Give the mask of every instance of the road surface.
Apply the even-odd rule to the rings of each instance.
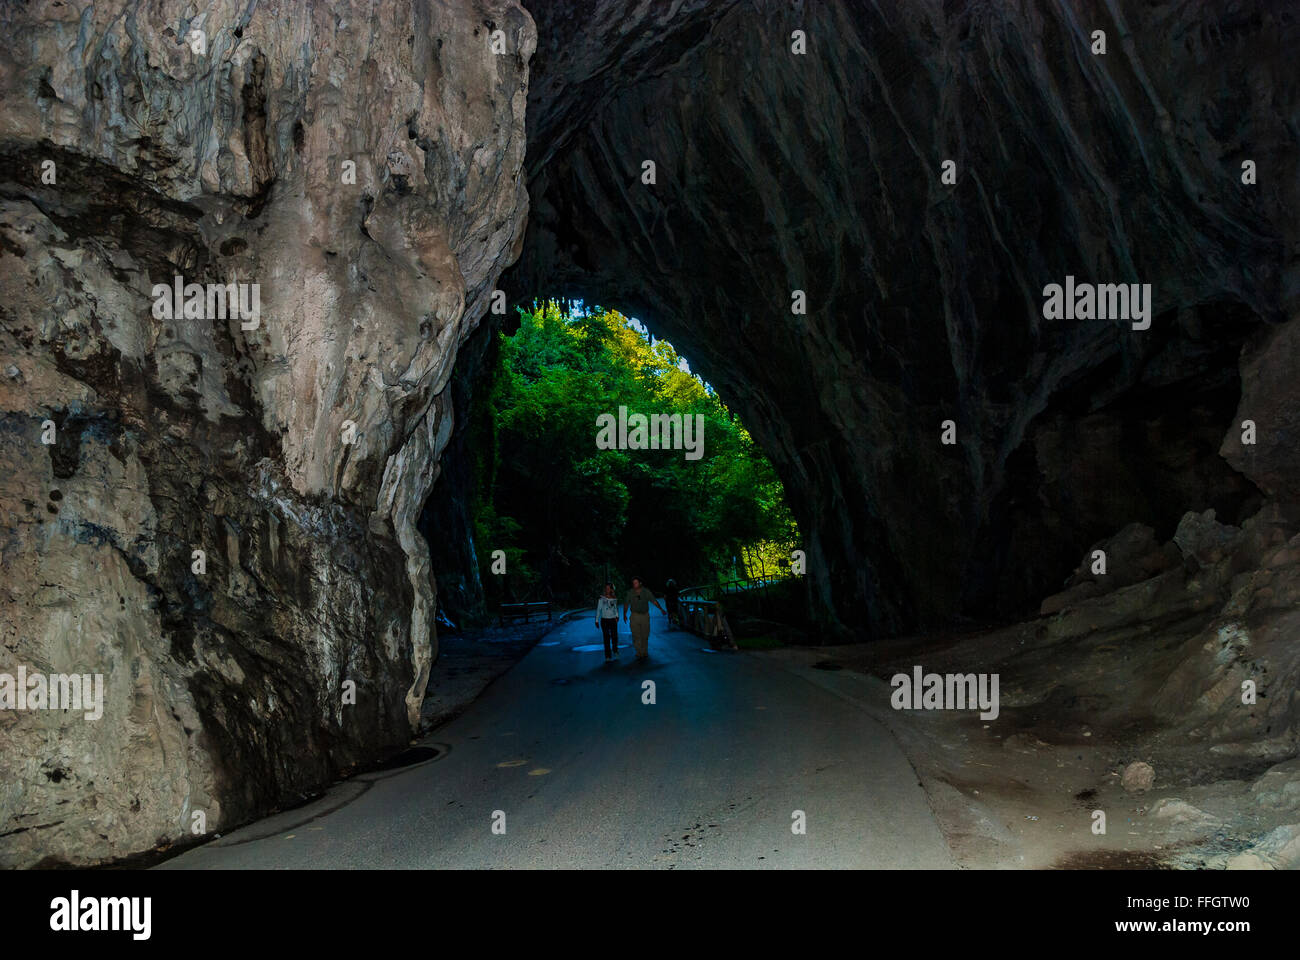
[[[649,661],[637,666],[627,645],[617,665],[604,664],[599,632],[587,616],[559,626],[458,718],[434,731],[427,742],[442,751],[438,758],[405,768],[352,778],[312,805],[260,821],[161,864],[161,869],[210,868],[918,868],[954,866],[917,779],[889,733],[832,687],[850,678],[780,665],[761,654],[705,652],[702,639],[683,632],[665,632],[665,620],[653,616]],[[799,810],[807,832],[795,834]],[[652,704],[643,683],[654,681]],[[621,643],[631,640],[621,623]]]

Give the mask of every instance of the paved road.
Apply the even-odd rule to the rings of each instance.
[[[952,862],[915,775],[887,731],[834,689],[838,676],[778,665],[762,655],[705,652],[700,638],[666,630],[662,616],[652,620],[651,659],[637,666],[625,647],[619,665],[604,665],[598,630],[585,618],[560,626],[463,714],[430,737],[446,751],[434,761],[344,782],[316,804],[256,823],[164,863],[161,868],[672,868],[951,867]],[[793,811],[805,812],[806,835],[792,833]],[[643,703],[645,679],[654,681],[655,704]],[[492,832],[501,817],[504,813],[505,834]]]

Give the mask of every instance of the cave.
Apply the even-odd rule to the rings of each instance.
[[[412,747],[439,653],[438,608],[483,608],[482,549],[474,543],[467,446],[484,371],[519,306],[547,296],[617,305],[681,348],[771,459],[804,540],[803,589],[818,662],[839,664],[864,647],[878,671],[959,637],[1005,633],[1082,649],[1107,631],[1154,632],[1133,699],[1039,689],[1037,702],[1074,722],[1083,704],[1125,744],[1153,724],[1270,765],[1290,762],[1300,744],[1294,604],[1300,596],[1300,406],[1291,373],[1300,359],[1296,155],[1300,99],[1291,62],[1300,20],[1288,5],[1252,0],[1218,12],[1180,4],[793,3],[464,0],[290,5],[279,13],[223,0],[197,19],[180,3],[26,6],[8,15],[1,85],[0,286],[4,663],[9,668],[103,674],[107,723],[89,730],[56,713],[0,717],[0,748],[15,785],[0,800],[0,863],[11,866],[98,864],[193,840],[196,812],[213,832],[286,808]],[[260,320],[156,315],[151,290],[171,281],[260,284]],[[1069,278],[1150,289],[1149,318],[1061,319],[1045,309],[1046,288]],[[1264,678],[1278,694],[1247,714],[1233,711],[1227,687]],[[1017,736],[1043,735],[1030,705],[1002,712]],[[1216,635],[1234,659],[1198,653]]]

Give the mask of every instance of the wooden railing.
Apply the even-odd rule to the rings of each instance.
[[[789,579],[789,575],[777,577],[756,577],[730,580],[683,589],[679,593],[678,604],[682,627],[701,636],[712,637],[719,631],[728,635],[728,642],[735,640],[729,636],[729,628],[724,617],[720,624],[717,618],[715,607],[719,600],[723,600],[727,597],[757,591],[761,610],[763,591]]]
[[[678,592],[681,599],[701,600],[716,600],[729,593],[738,593],[765,589],[790,579],[790,575],[786,575],[737,579],[685,588]]]

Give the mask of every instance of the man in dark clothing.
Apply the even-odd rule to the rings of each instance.
[[[679,628],[681,624],[679,608],[679,591],[674,579],[669,579],[665,585],[665,605],[670,626]]]

